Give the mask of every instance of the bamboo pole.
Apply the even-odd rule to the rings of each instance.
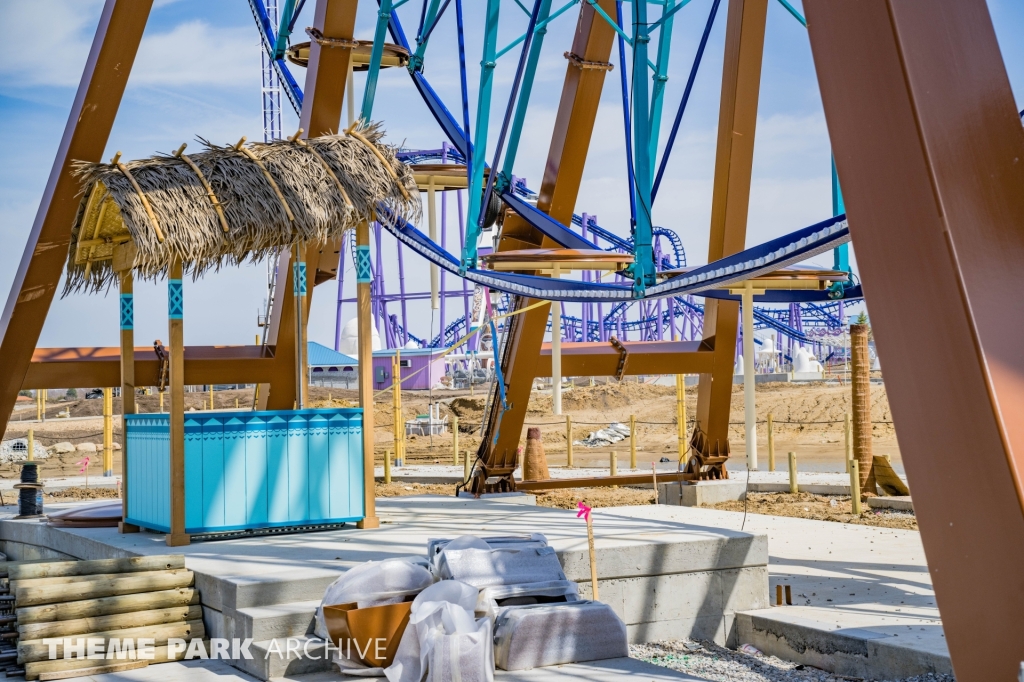
[[[870,360],[868,348],[868,326],[864,324],[851,324],[850,329],[852,374],[851,382],[853,413],[853,448],[855,459],[859,464],[860,489],[863,493],[873,495],[876,491],[876,483],[873,466],[870,383]]]
[[[395,354],[392,358],[392,388],[393,410],[393,442],[396,459],[400,465],[404,464],[404,426],[402,412],[400,378],[400,351],[396,349]]]
[[[769,472],[775,472],[775,456],[774,433],[773,424],[774,426],[774,418],[772,413],[767,414],[767,436],[768,460]]]
[[[453,415],[452,421],[453,443],[453,465],[456,466],[459,464],[459,419],[457,415]]]
[[[54,621],[63,621],[117,614],[201,604],[198,590],[192,587],[179,588],[121,595],[18,608],[17,613],[19,627],[32,623],[42,623]]]
[[[27,434],[27,454],[26,452],[27,461],[34,461],[34,447],[35,443],[34,434],[34,429],[29,428]]]
[[[168,546],[181,546],[190,544],[190,537],[185,532],[185,497],[184,412],[185,405],[183,323],[182,263],[180,258],[174,258],[169,269],[168,288],[169,364],[169,379],[171,398],[171,406],[169,420],[170,442],[170,492],[170,532],[164,537]]]
[[[797,465],[796,454],[795,452],[788,452],[790,492],[792,494],[797,494],[798,492]]]
[[[677,420],[677,431],[679,460],[681,463],[687,450],[687,421],[685,399],[685,375],[676,374]]]
[[[372,269],[370,264],[369,223],[363,219],[356,228],[356,261],[359,382],[359,403],[362,410],[362,437],[364,518],[356,524],[360,528],[378,528],[380,524],[375,507],[375,467],[374,444],[372,327],[371,295]]]
[[[103,476],[108,477],[113,476],[113,413],[112,388],[103,388],[103,449],[102,454],[103,472]]]
[[[573,436],[572,435],[572,419],[571,415],[566,415],[566,429],[567,451],[567,468],[574,468]]]
[[[635,415],[631,414],[630,417],[630,470],[636,470],[637,466],[636,426],[636,422]]]

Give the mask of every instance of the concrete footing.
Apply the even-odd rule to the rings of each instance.
[[[680,482],[659,483],[659,503],[678,506],[703,506],[716,504],[724,502],[744,500],[746,492],[746,486],[743,480],[735,479],[713,481],[701,481],[696,483]]]

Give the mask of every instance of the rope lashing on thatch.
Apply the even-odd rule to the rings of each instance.
[[[180,258],[186,270],[196,277],[208,270],[277,256],[282,248],[301,243],[313,246],[339,238],[362,221],[370,221],[380,206],[413,222],[419,219],[421,206],[411,170],[395,158],[395,149],[382,143],[383,131],[375,124],[355,130],[356,135],[330,135],[298,141],[280,140],[265,144],[217,146],[201,139],[206,149],[188,156],[168,154],[122,163],[128,173],[107,163],[78,162],[74,170],[82,182],[83,196],[72,230],[64,294],[79,291],[102,291],[117,283],[112,260],[116,255],[119,268],[128,267],[140,280],[162,278],[174,258]]]
[[[172,155],[184,161],[196,175],[205,190],[210,201],[216,212],[223,231],[225,234],[229,233],[229,228],[222,208],[212,188],[206,179],[201,170],[189,157],[183,153],[188,144],[183,142],[180,148]]]
[[[153,225],[158,241],[162,243],[165,239],[159,223],[146,196],[139,185],[126,166],[120,162],[121,153],[118,151],[113,159],[112,163],[129,181],[141,200],[147,214]]]
[[[234,147],[258,166],[282,205],[290,221],[294,222],[294,215],[289,205],[273,177],[265,165],[251,151],[243,146],[246,140],[244,135]]]

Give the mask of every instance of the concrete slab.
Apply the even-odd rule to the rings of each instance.
[[[495,671],[495,679],[505,682],[617,682],[622,675],[640,675],[645,682],[707,682],[703,679],[634,659],[620,658],[572,665],[555,666],[515,672]],[[192,661],[167,663],[129,671],[75,678],[84,682],[256,682],[254,678],[232,667],[226,661]],[[276,682],[336,682],[339,678],[339,673],[332,671],[274,678]]]
[[[641,507],[619,507],[609,511],[646,520],[654,518],[768,534],[771,556],[768,567],[771,596],[776,585],[791,585],[794,605],[739,612],[737,617],[738,641],[752,644],[767,653],[841,674],[870,679],[888,679],[933,673],[953,674],[919,533],[915,531],[752,514],[730,512],[708,509],[649,505]]]
[[[662,504],[680,506],[706,506],[731,501],[743,500],[746,494],[746,486],[743,480],[733,479],[716,481],[702,481],[695,483],[677,482],[659,483],[659,502]]]
[[[257,536],[212,542],[198,542],[172,551],[184,553],[202,596],[206,626],[211,636],[256,638],[255,648],[270,649],[270,639],[307,635],[314,610],[326,587],[344,571],[368,560],[424,555],[428,539],[466,534],[497,535],[544,533],[556,551],[568,578],[579,583],[582,597],[592,594],[586,526],[572,511],[509,503],[503,499],[481,500],[434,496],[378,499],[382,528],[375,530],[344,529],[302,534]],[[723,644],[735,641],[735,613],[768,606],[767,536],[668,519],[642,519],[600,508],[593,515],[600,593],[625,622],[632,642],[684,637],[708,638]],[[39,522],[0,520],[0,543],[6,548],[41,547],[84,559],[169,553],[161,533],[118,534],[115,529],[55,529]],[[318,670],[296,656],[267,662],[246,662],[246,671],[262,678]]]
[[[897,496],[883,497],[878,497],[868,498],[867,503],[872,508],[905,511],[913,512],[913,504],[910,496]]]

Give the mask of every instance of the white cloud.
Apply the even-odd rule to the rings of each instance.
[[[144,35],[130,83],[142,85],[180,86],[216,86],[232,88],[259,88],[259,43],[254,28],[213,28],[204,21],[194,20],[177,25],[169,32]]]
[[[35,0],[31,2],[8,2],[0,4],[0,25],[5,27],[6,46],[4,59],[0,61],[0,77],[9,85],[42,85],[75,86],[80,80],[102,4],[101,0]]]

